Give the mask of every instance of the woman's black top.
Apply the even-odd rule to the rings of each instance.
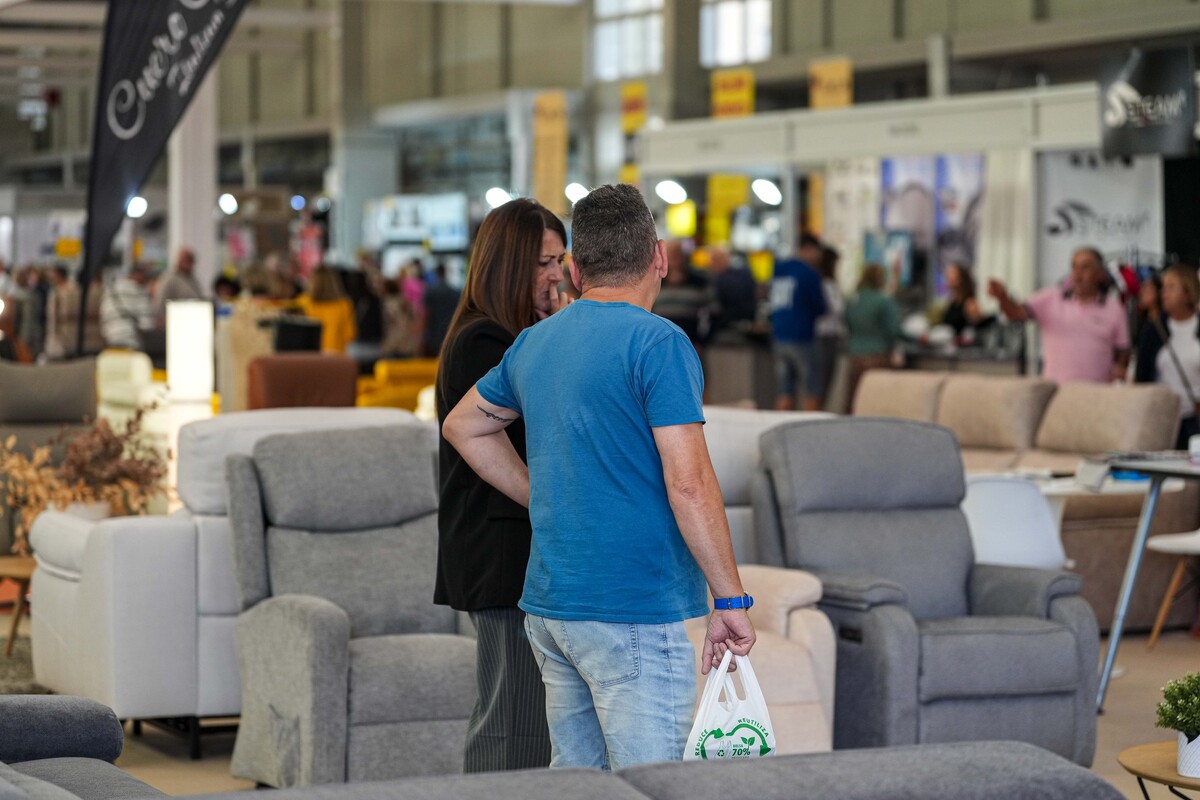
[[[439,451],[440,500],[438,516],[439,538],[438,565],[434,602],[464,611],[501,607],[515,607],[522,593],[531,542],[531,526],[527,510],[481,479],[446,440],[440,436]],[[441,359],[436,399],[439,424],[478,380],[499,363],[516,338],[498,324],[486,319],[468,324]],[[522,460],[526,459],[524,423],[519,419],[505,430]]]

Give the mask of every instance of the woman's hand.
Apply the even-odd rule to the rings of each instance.
[[[539,321],[545,319],[563,309],[575,300],[565,292],[559,290],[556,286],[552,286],[544,298],[542,302],[535,304],[535,312]]]

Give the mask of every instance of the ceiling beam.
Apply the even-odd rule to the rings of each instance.
[[[80,87],[89,88],[95,86],[96,81],[94,76],[61,76],[49,78],[41,77],[34,79],[28,79],[12,76],[0,75],[0,86],[15,86],[19,87],[30,86],[57,87]]]
[[[0,55],[0,70],[18,70],[22,68],[36,68],[45,73],[95,71],[98,67],[98,61],[94,58],[73,57],[62,55],[50,55],[43,57],[37,57],[22,55]]]
[[[13,5],[3,6],[4,0],[0,0],[0,23],[17,23],[52,26],[103,27],[108,4],[100,2],[64,2],[53,0],[29,0]],[[306,9],[250,8],[244,11],[238,23],[239,28],[254,28],[286,30],[332,29],[336,17],[332,10]]]
[[[92,32],[60,31],[41,29],[7,29],[0,26],[0,49],[22,51],[28,48],[41,48],[46,50],[73,51],[75,56],[80,52],[100,52],[102,38],[99,30]],[[303,42],[286,37],[257,36],[235,33],[229,41],[227,51],[238,53],[254,52],[272,54],[300,54]]]

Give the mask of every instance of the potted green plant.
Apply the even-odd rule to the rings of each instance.
[[[1163,689],[1163,699],[1157,706],[1157,727],[1178,731],[1178,747],[1177,770],[1181,776],[1200,777],[1200,671],[1171,681]]]

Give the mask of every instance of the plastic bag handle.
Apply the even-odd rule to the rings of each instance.
[[[732,651],[726,650],[720,665],[709,673],[702,698],[700,707],[704,708],[707,704],[715,702],[728,677],[728,669],[732,659]]]

